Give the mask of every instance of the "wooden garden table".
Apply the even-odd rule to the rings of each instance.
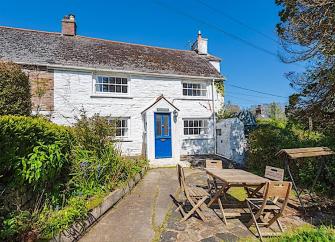
[[[216,189],[215,193],[208,204],[209,207],[216,201],[218,202],[223,216],[224,223],[227,225],[226,216],[235,216],[238,214],[225,214],[223,206],[220,197],[225,195],[228,190],[232,187],[243,187],[247,191],[249,196],[252,196],[258,192],[269,180],[265,178],[261,177],[249,172],[239,169],[205,169],[207,174],[213,177],[214,181],[214,185],[216,180],[219,180],[225,184],[220,189]],[[256,189],[250,193],[247,188],[250,187],[255,187]]]

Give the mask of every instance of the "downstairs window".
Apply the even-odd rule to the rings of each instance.
[[[184,135],[207,135],[208,133],[208,124],[209,120],[207,119],[184,119]]]
[[[110,121],[111,124],[114,125],[115,129],[115,136],[119,138],[124,138],[129,136],[129,124],[130,118],[111,118]]]

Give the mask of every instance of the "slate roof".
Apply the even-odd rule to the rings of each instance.
[[[147,73],[153,73],[194,76],[223,78],[220,74],[209,62],[212,56],[202,56],[192,51],[171,49],[134,44],[91,38],[80,36],[64,36],[60,33],[38,31],[4,27],[0,27],[0,59],[19,63],[45,65],[61,65],[75,67],[84,67],[125,71],[131,71]]]

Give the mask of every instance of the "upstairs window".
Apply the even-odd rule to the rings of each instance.
[[[119,138],[129,137],[129,118],[111,118],[110,121],[111,124],[114,125],[115,129],[115,136]]]
[[[207,135],[208,133],[208,119],[185,119],[184,122],[184,135]]]
[[[207,91],[206,84],[202,83],[183,83],[183,95],[186,96],[204,97],[207,96]]]
[[[128,79],[126,78],[118,77],[114,77],[98,76],[96,80],[95,87],[95,91],[98,93],[114,93],[127,94],[128,92]]]

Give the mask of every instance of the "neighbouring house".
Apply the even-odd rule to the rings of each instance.
[[[120,141],[119,145],[124,155],[144,155],[150,160],[152,165],[172,165],[179,161],[181,155],[212,154],[216,152],[215,117],[215,112],[223,103],[223,97],[216,92],[215,82],[223,81],[223,77],[220,73],[220,59],[207,53],[207,39],[203,38],[200,31],[191,50],[181,50],[126,43],[87,37],[77,35],[76,31],[77,27],[74,14],[63,17],[61,33],[39,31],[5,27],[0,27],[0,60],[11,61],[20,64],[29,75],[32,83],[32,89],[34,108],[41,113],[49,115],[52,121],[59,124],[70,125],[74,122],[82,109],[89,115],[98,114],[117,119],[117,137]]]

